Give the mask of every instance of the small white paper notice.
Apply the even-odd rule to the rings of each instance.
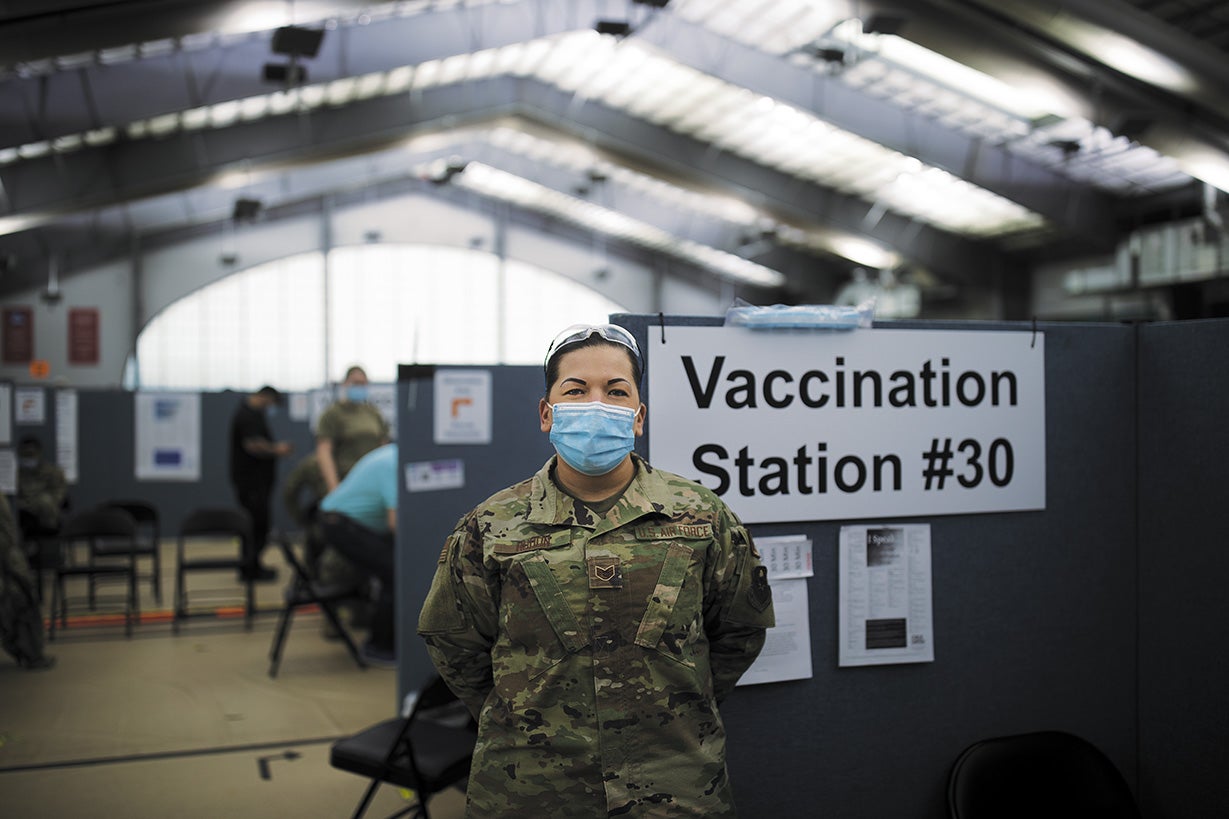
[[[756,538],[755,543],[767,572],[772,594],[776,625],[767,631],[765,644],[758,658],[739,680],[739,685],[744,685],[812,678],[812,672],[807,578],[813,575],[812,544],[809,538],[801,535]]]
[[[420,492],[460,488],[464,486],[464,463],[459,459],[417,462],[407,464],[405,468],[405,479],[407,492]]]
[[[490,444],[492,435],[491,374],[488,370],[442,369],[436,371],[434,379],[434,442],[438,444]]]
[[[930,535],[930,524],[870,524],[841,527],[840,535],[839,572],[839,666],[847,666],[924,662],[934,661]]]

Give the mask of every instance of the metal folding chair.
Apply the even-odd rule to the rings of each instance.
[[[247,511],[237,507],[206,507],[193,510],[184,519],[179,527],[176,557],[176,579],[172,631],[178,634],[182,621],[189,617],[186,577],[188,573],[204,571],[232,571],[237,575],[243,571],[251,537],[251,521]],[[249,578],[242,581],[245,591],[245,629],[251,630],[255,612],[253,580]],[[219,556],[216,551],[218,541],[228,542],[234,546],[233,552],[228,549],[227,554]],[[213,544],[204,555],[200,553],[205,544]]]
[[[410,815],[422,819],[429,819],[427,804],[429,797],[451,786],[462,786],[468,778],[477,731],[476,725],[454,694],[438,676],[434,676],[419,692],[408,716],[385,720],[351,736],[337,740],[330,748],[330,766],[371,779],[353,815],[353,819],[362,817],[381,783],[385,782],[414,791],[416,801],[388,818]]]
[[[296,553],[295,547],[287,536],[275,535],[270,538],[278,544],[286,563],[291,567],[292,573],[291,581],[284,590],[284,603],[269,655],[270,661],[269,676],[275,678],[278,672],[284,646],[295,613],[298,609],[310,606],[316,606],[341,637],[348,651],[360,668],[367,669],[367,664],[352,637],[342,622],[336,604],[345,600],[362,598],[365,587],[352,584],[328,584],[315,580],[309,575],[303,562]]]
[[[86,577],[89,584],[89,604],[92,611],[95,606],[95,581],[100,578],[121,578],[127,581],[125,600],[125,634],[131,637],[133,625],[139,618],[139,606],[136,581],[136,523],[128,512],[103,506],[83,511],[71,516],[61,529],[57,543],[48,638],[54,640],[58,620],[62,629],[67,627],[67,600],[65,580],[74,577]]]

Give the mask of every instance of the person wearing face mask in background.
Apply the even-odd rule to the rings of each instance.
[[[58,533],[67,505],[67,481],[63,470],[56,464],[42,459],[42,443],[35,437],[27,436],[20,441],[18,448],[18,466],[16,508],[22,534],[27,543]]]
[[[390,441],[390,428],[384,417],[377,408],[368,402],[368,378],[361,366],[350,366],[340,387],[340,399],[326,409],[317,422],[316,435],[316,453],[319,470],[324,480],[327,491],[333,491],[357,461],[365,454]]]
[[[277,459],[292,452],[292,444],[284,441],[273,441],[266,418],[281,402],[281,393],[271,386],[266,386],[247,396],[232,416],[230,432],[230,477],[238,502],[251,515],[252,535],[249,554],[244,555],[244,568],[240,573],[241,579],[263,582],[276,579],[276,569],[261,565],[261,556],[266,545],[270,524],[270,501],[276,478]]]
[[[540,425],[557,451],[534,476],[489,498],[461,519],[444,548],[417,625],[437,670],[478,721],[479,731],[467,793],[468,817],[521,816],[731,817],[736,815],[725,763],[725,736],[718,708],[759,653],[774,616],[767,576],[751,537],[734,513],[714,493],[691,480],[654,468],[631,450],[648,411],[638,395],[643,363],[634,337],[618,325],[577,325],[564,330],[549,347],[545,362],[546,394],[539,404]]]

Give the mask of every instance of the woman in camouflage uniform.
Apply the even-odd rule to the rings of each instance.
[[[468,789],[469,817],[730,817],[736,815],[725,765],[725,734],[717,706],[757,656],[774,616],[765,572],[748,532],[718,496],[694,482],[654,468],[630,451],[647,413],[638,396],[643,361],[630,333],[614,325],[569,327],[551,346],[546,360],[546,397],[539,404],[541,430],[549,433],[557,452],[534,477],[494,495],[463,518],[445,546],[418,624],[437,669],[478,720],[479,732]]]

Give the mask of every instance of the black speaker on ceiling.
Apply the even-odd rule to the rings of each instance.
[[[295,26],[286,26],[276,29],[272,38],[272,52],[290,56],[311,58],[316,56],[319,50],[324,33],[324,29],[311,29]]]

